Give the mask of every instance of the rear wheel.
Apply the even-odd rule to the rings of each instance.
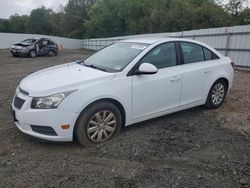
[[[36,56],[36,52],[33,50],[32,49],[29,53],[29,55],[31,58],[35,58]]]
[[[76,127],[75,134],[77,139],[80,144],[84,146],[92,144],[98,144],[106,141],[114,137],[119,134],[121,128],[122,122],[122,118],[121,114],[119,110],[114,104],[107,102],[101,102],[94,104],[89,107],[82,113],[77,122]]]
[[[52,51],[49,51],[48,55],[51,57],[56,56],[56,55],[55,51],[51,50]]]
[[[225,80],[219,79],[221,80],[217,80],[212,86],[209,92],[206,103],[206,106],[213,109],[219,108],[223,103],[224,102],[227,91],[227,85]]]

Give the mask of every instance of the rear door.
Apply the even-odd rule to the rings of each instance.
[[[179,46],[181,50],[183,58],[182,73],[183,71],[183,82],[180,105],[181,106],[203,101],[207,94],[207,88],[209,87],[211,78],[214,70],[213,70],[216,63],[216,59],[218,59],[218,57],[206,48],[200,45],[194,43],[188,42],[179,42]]]

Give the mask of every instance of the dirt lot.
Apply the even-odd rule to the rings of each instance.
[[[217,110],[209,110],[204,107],[199,107],[169,115],[134,125],[123,129],[119,137],[104,144],[87,148],[81,147],[77,142],[67,143],[43,143],[23,134],[14,126],[10,112],[10,104],[16,87],[21,79],[33,72],[43,68],[79,59],[89,52],[79,50],[62,52],[58,57],[44,57],[32,59],[28,58],[13,58],[7,50],[0,50],[0,182],[0,187],[132,187],[209,187],[213,188],[220,187],[231,188],[244,187],[250,187],[250,72],[241,71],[236,73],[235,83],[223,106]]]

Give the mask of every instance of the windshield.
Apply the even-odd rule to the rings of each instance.
[[[37,40],[35,39],[27,39],[23,41],[20,42],[31,44],[35,42]]]
[[[133,43],[119,42],[121,43],[116,43],[101,50],[92,55],[86,59],[84,61],[84,66],[88,66],[109,72],[117,72],[121,71],[137,56],[149,45],[147,44],[137,43]]]

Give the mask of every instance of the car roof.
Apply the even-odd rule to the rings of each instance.
[[[137,43],[152,44],[157,42],[161,42],[178,41],[182,41],[191,42],[200,43],[200,42],[188,39],[179,38],[167,37],[139,37],[135,38],[131,38],[124,40],[118,41],[121,42],[130,42]]]
[[[152,44],[159,41],[166,39],[167,38],[153,37],[140,37],[138,38],[131,38],[120,41],[121,42],[128,42],[139,43]]]
[[[210,46],[200,41],[196,41],[196,40],[182,38],[166,37],[142,37],[132,38],[131,36],[131,38],[124,40],[118,41],[121,42],[126,42],[137,43],[141,43],[151,45],[155,43],[161,44],[162,43],[168,42],[175,41],[189,42],[197,44],[207,48],[215,53],[217,56],[222,57],[221,53],[220,53],[216,50]]]

